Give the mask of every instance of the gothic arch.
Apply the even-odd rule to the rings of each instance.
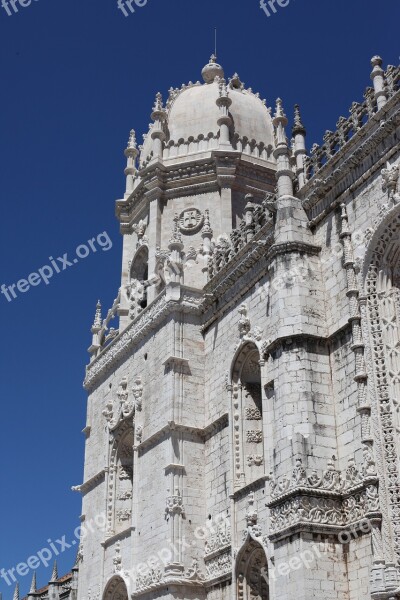
[[[137,279],[145,282],[148,278],[148,266],[149,252],[147,244],[143,244],[136,252],[130,266],[130,280]]]
[[[260,352],[255,342],[244,342],[240,347],[235,355],[231,371],[231,407],[233,428],[234,456],[234,477],[235,487],[241,487],[257,479],[264,474],[264,441]]]
[[[373,427],[377,449],[377,460],[383,479],[380,489],[382,509],[389,512],[389,519],[383,521],[383,532],[387,558],[400,564],[400,494],[399,471],[400,447],[400,207],[397,205],[387,211],[373,233],[367,248],[362,271],[366,302],[360,305],[368,324],[365,330],[366,354],[368,370],[371,376],[370,387],[371,395],[374,405],[374,418],[379,427]]]
[[[128,600],[129,596],[127,585],[122,577],[118,575],[119,576],[113,576],[106,585],[102,600]]]
[[[264,548],[261,544],[248,534],[247,539],[238,554],[235,565],[235,577],[237,589],[237,600],[269,600],[268,569],[268,563]]]
[[[362,263],[361,273],[363,284],[366,285],[367,276],[371,263],[377,259],[377,253],[380,242],[383,236],[387,235],[388,230],[398,230],[400,223],[400,204],[396,204],[390,208],[386,205],[382,206],[380,213],[374,223],[373,227],[367,230],[366,237],[368,237],[366,251]]]

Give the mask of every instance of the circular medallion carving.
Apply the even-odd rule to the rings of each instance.
[[[186,209],[180,214],[179,219],[179,226],[181,233],[188,235],[193,234],[200,230],[203,225],[204,221],[204,216],[199,209],[193,208],[191,209]]]

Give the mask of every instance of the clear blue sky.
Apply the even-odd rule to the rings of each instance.
[[[352,100],[360,100],[369,82],[371,56],[379,52],[385,63],[399,64],[399,0],[294,0],[268,19],[255,0],[150,0],[127,19],[117,8],[117,0],[33,0],[31,5],[10,16],[0,6],[0,53],[1,75],[0,117],[1,269],[0,284],[14,284],[48,262],[48,256],[59,257],[105,230],[113,241],[112,250],[96,252],[53,278],[48,286],[40,283],[11,302],[0,296],[2,343],[0,391],[4,412],[0,440],[1,471],[0,530],[0,569],[16,566],[48,544],[47,539],[72,538],[81,509],[80,495],[70,492],[70,486],[82,482],[83,452],[86,400],[82,386],[95,304],[99,296],[109,308],[119,286],[121,242],[114,214],[114,201],[124,193],[124,151],[130,128],[136,127],[139,137],[146,131],[155,93],[198,78],[213,49],[213,28],[219,27],[219,59],[229,77],[237,70],[245,83],[266,97],[269,105],[280,95],[290,118],[294,103],[301,104],[310,144],[321,139],[325,129],[333,129],[340,114],[347,115]],[[68,571],[73,563],[76,547],[60,555],[60,572]],[[39,585],[44,585],[50,578],[51,568],[38,570]],[[22,593],[27,592],[32,574],[20,578]],[[10,600],[12,590],[0,579],[4,600]]]

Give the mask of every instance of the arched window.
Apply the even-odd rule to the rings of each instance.
[[[247,542],[238,555],[236,572],[237,586],[237,600],[269,600],[268,569],[267,559],[264,550],[261,545],[253,540]]]
[[[246,485],[264,474],[264,444],[261,375],[259,350],[253,343],[247,343],[242,349],[235,361],[232,373],[232,402],[233,424],[235,487]]]
[[[148,272],[148,247],[144,244],[136,254],[130,266],[130,271],[128,289],[129,311],[129,316],[133,319],[138,316],[143,309],[147,307],[147,290],[149,273]]]

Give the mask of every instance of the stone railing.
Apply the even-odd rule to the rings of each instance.
[[[351,138],[359,132],[362,128],[377,112],[377,103],[375,97],[375,93],[373,88],[367,88],[363,103],[353,102],[350,108],[350,118],[340,117],[336,125],[337,129],[335,132],[327,131],[323,138],[325,142],[321,145],[315,144],[312,146],[310,156],[306,156],[304,160],[306,179],[309,180],[336,154],[348,143]],[[400,67],[389,66],[384,74],[384,80],[385,84],[384,89],[385,95],[388,100],[399,90],[400,74]]]
[[[238,228],[233,230],[229,236],[220,236],[212,250],[208,264],[208,278],[211,279],[225,267],[254,237],[268,222],[273,226],[274,214],[276,211],[276,202],[275,198],[272,194],[268,194],[262,204],[256,204],[250,200],[254,198],[250,195],[245,198],[248,200],[242,220]]]

